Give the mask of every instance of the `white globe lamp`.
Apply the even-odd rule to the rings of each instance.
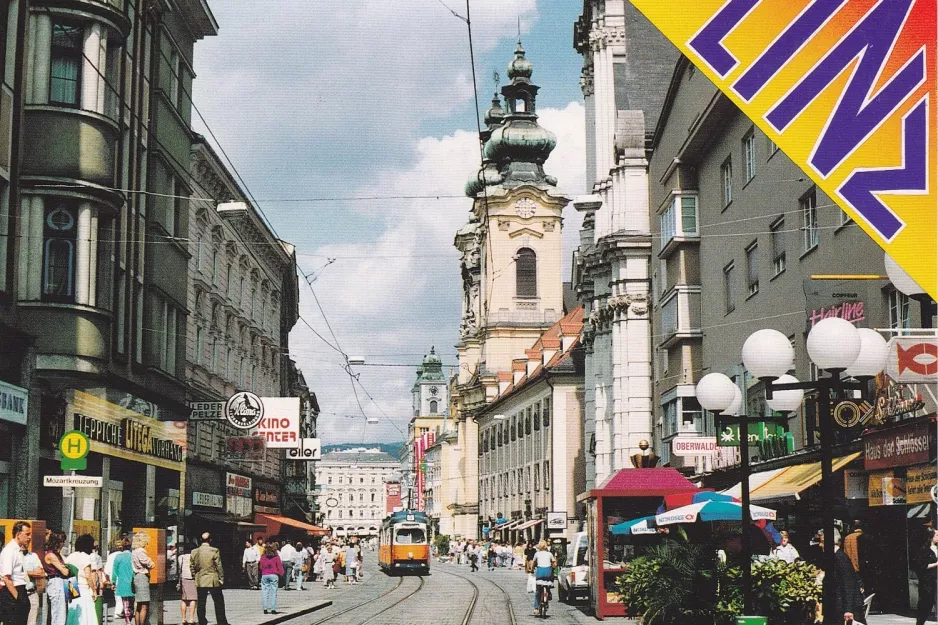
[[[755,332],[746,339],[742,349],[742,359],[747,370],[755,377],[761,379],[776,379],[791,369],[794,359],[794,350],[788,338],[779,331],[771,329],[763,329]]]
[[[696,396],[701,407],[709,411],[719,413],[723,412],[734,401],[736,385],[725,375],[721,373],[711,373],[704,376],[696,385]]]
[[[844,371],[845,375],[855,377],[874,377],[883,371],[888,354],[888,345],[885,339],[876,331],[868,328],[859,328],[858,332],[861,342],[860,352],[855,361]]]
[[[857,328],[851,323],[843,319],[831,317],[820,321],[813,327],[809,333],[806,346],[810,358],[821,370],[844,370],[855,362],[861,350],[861,339]]]
[[[772,410],[780,412],[792,412],[796,411],[803,401],[804,393],[803,389],[793,389],[791,390],[785,390],[773,391],[773,399],[766,399],[766,403]],[[776,384],[781,384],[798,383],[797,378],[786,373],[773,382]]]
[[[886,273],[890,281],[897,290],[909,296],[920,295],[926,293],[887,253],[884,258]]]
[[[734,398],[730,404],[722,413],[723,415],[734,416],[739,414],[742,402],[742,395],[739,387],[733,384],[734,394]]]

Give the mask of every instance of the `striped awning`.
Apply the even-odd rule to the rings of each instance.
[[[541,519],[533,519],[535,520],[530,520],[523,523],[515,528],[513,528],[517,531],[524,530],[536,526],[544,521]]]

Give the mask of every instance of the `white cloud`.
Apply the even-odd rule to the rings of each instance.
[[[457,252],[452,245],[455,231],[466,222],[472,201],[467,198],[432,198],[360,203],[355,208],[380,224],[380,233],[374,241],[321,247],[299,255],[300,264],[306,272],[324,265],[327,258],[337,258],[312,284],[344,351],[351,356],[363,356],[368,363],[404,363],[416,365],[433,344],[446,363],[454,363],[461,295]],[[359,390],[364,412],[381,419],[379,426],[365,426],[364,419],[349,419],[344,416],[360,414],[348,376],[341,367],[342,359],[300,322],[291,334],[291,350],[324,409],[319,424],[319,434],[326,442],[399,440],[411,415],[410,389],[415,378],[415,367],[355,367],[365,388],[374,398],[377,406]],[[358,196],[458,195],[480,160],[476,133],[460,130],[446,137],[424,137],[414,144],[415,161],[408,167],[378,172],[371,185],[355,190]],[[584,122],[583,105],[573,102],[564,108],[539,110],[540,123],[558,135],[558,145],[544,168],[559,178],[559,190],[571,196],[583,193],[585,173]],[[565,279],[569,279],[569,259],[577,240],[581,218],[570,205],[565,211],[564,236]],[[332,339],[308,288],[301,284],[301,313],[328,341]],[[394,419],[394,424],[388,423],[381,411]]]

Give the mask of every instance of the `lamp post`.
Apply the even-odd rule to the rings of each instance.
[[[793,350],[786,336],[774,330],[760,330],[752,334],[744,344],[742,352],[744,364],[753,375],[764,382],[767,402],[775,402],[787,392],[811,390],[818,392],[818,417],[820,432],[821,475],[823,530],[825,540],[824,551],[825,571],[829,577],[835,569],[834,520],[833,502],[836,497],[832,475],[832,451],[831,396],[849,390],[863,390],[869,380],[883,370],[888,349],[884,338],[873,330],[858,329],[850,322],[836,318],[828,318],[817,323],[808,334],[806,346],[810,360],[829,376],[810,382],[791,381],[790,376],[782,380],[785,372],[791,368]],[[827,607],[833,604],[834,584],[826,583],[823,589],[823,602]],[[824,624],[842,623],[843,615],[825,610]],[[840,378],[844,374],[859,381],[853,382]]]
[[[749,614],[752,606],[751,595],[751,571],[752,551],[750,531],[751,518],[749,444],[749,416],[740,413],[742,398],[741,390],[732,380],[722,373],[709,373],[697,383],[696,394],[699,402],[703,408],[717,413],[716,422],[718,432],[723,430],[724,424],[737,424],[739,434],[741,506],[741,537],[742,581],[745,613]],[[787,423],[787,417],[759,417],[758,421],[779,421]],[[793,400],[800,404],[801,400],[800,393],[798,398],[787,397],[786,408]],[[783,410],[782,406],[772,405],[773,409]]]

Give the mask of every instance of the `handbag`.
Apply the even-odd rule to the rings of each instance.
[[[529,574],[527,581],[526,592],[530,593],[534,593],[536,589],[536,580],[534,574]]]
[[[67,580],[67,591],[66,593],[67,599],[72,600],[76,599],[80,597],[80,592],[76,579],[75,583],[71,578]]]

